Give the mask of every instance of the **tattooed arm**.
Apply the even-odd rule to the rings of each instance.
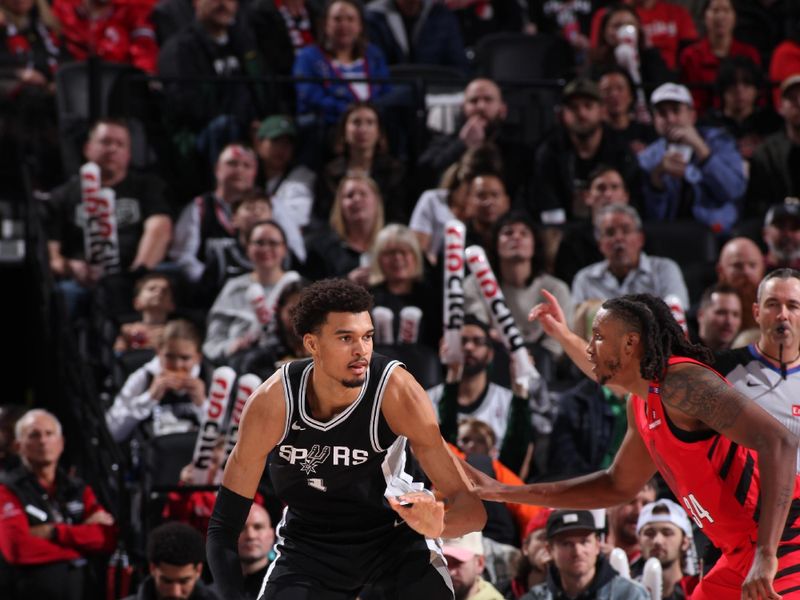
[[[776,551],[794,493],[798,438],[760,407],[737,391],[708,369],[692,364],[684,364],[671,367],[662,385],[662,400],[670,417],[679,427],[691,430],[708,427],[720,433],[733,441],[756,451],[760,476],[762,510],[759,518],[757,544],[754,562],[743,586],[743,600],[778,597],[771,586],[777,568]]]

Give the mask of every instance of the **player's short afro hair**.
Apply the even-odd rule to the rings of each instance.
[[[372,310],[373,298],[365,288],[346,279],[326,279],[314,283],[302,290],[299,300],[290,313],[295,333],[301,337],[308,333],[317,333],[326,320],[329,312],[359,313]]]

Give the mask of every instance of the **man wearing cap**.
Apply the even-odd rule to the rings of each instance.
[[[768,250],[765,257],[767,270],[778,268],[787,268],[800,269],[800,198],[786,198],[784,203],[772,206],[766,214],[762,236]]]
[[[747,188],[742,159],[734,139],[720,128],[695,128],[696,116],[691,93],[685,86],[673,83],[665,83],[657,88],[651,95],[656,130],[660,137],[639,154],[639,163],[644,173],[643,180],[644,205],[646,220],[672,221],[691,218],[707,225],[715,232],[727,232],[739,218],[740,200]]]
[[[287,236],[287,242],[292,252],[300,261],[305,262],[306,252],[302,229],[309,224],[314,197],[313,189],[317,175],[307,167],[296,163],[294,159],[295,144],[297,133],[293,121],[287,115],[272,115],[262,121],[257,132],[255,148],[261,163],[264,179],[265,190],[271,199],[274,220],[282,226]]]
[[[455,600],[503,600],[503,596],[493,585],[482,578],[485,566],[485,559],[482,536],[480,532],[472,532],[458,538],[444,539],[442,551],[447,561],[448,568],[453,585]]]
[[[559,600],[563,599],[584,600],[600,598],[607,600],[649,600],[648,592],[640,584],[621,577],[611,566],[607,559],[601,555],[596,525],[592,513],[587,510],[557,510],[550,515],[546,527],[547,547],[552,557],[553,563],[549,569],[547,581],[534,587],[519,600]]]
[[[537,149],[532,177],[528,189],[537,191],[526,199],[528,212],[546,225],[561,225],[575,218],[588,219],[591,213],[586,198],[590,173],[599,165],[603,164],[613,167],[620,173],[630,189],[637,189],[631,185],[636,176],[637,169],[635,157],[623,139],[602,122],[605,115],[598,84],[588,79],[575,79],[564,87],[561,111],[561,122]]]
[[[692,529],[687,515],[679,505],[668,499],[661,499],[644,506],[639,516],[636,528],[642,552],[642,559],[632,569],[632,575],[640,578],[645,561],[653,557],[658,559],[662,568],[662,598],[668,600],[683,600],[689,596],[698,582],[697,575],[685,575],[684,568],[686,557],[692,543]]]
[[[789,196],[800,197],[800,73],[787,78],[781,83],[779,112],[785,123],[784,129],[768,137],[764,143],[755,151],[751,160],[750,181],[748,189],[745,216],[760,218],[771,205],[779,203]]]
[[[546,526],[548,518],[553,511],[549,509],[542,509],[538,514],[530,519],[525,528],[522,537],[521,552],[522,556],[517,565],[515,575],[511,582],[511,588],[514,598],[518,598],[525,594],[530,588],[546,581],[549,565],[552,559],[547,548],[546,533]]]

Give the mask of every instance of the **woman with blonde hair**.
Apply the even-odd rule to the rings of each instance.
[[[430,286],[423,283],[425,263],[416,235],[406,225],[390,224],[383,228],[378,235],[371,251],[372,260],[369,273],[370,291],[375,299],[375,306],[382,306],[390,309],[394,315],[394,339],[398,339],[398,332],[401,310],[408,306],[415,306],[423,312],[419,327],[419,342],[428,345],[436,351],[441,333],[441,299],[437,294],[431,293]]]
[[[307,256],[304,274],[311,281],[328,277],[346,277],[363,285],[367,284],[370,261],[370,251],[379,232],[384,227],[384,215],[382,198],[376,182],[365,174],[348,174],[340,182],[331,211],[329,222],[330,229],[309,235],[306,240]]]

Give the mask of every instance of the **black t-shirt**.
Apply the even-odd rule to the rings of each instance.
[[[115,212],[117,219],[120,265],[123,270],[127,270],[135,258],[144,229],[144,222],[151,216],[158,214],[169,215],[169,209],[165,197],[165,184],[157,177],[150,174],[129,173],[127,177],[112,188],[116,194]],[[61,242],[61,254],[67,258],[84,259],[84,214],[80,194],[80,178],[74,175],[69,181],[52,192],[48,208],[47,227],[48,240]]]

